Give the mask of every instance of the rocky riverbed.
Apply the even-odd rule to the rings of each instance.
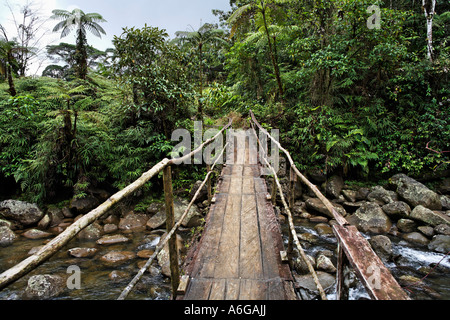
[[[314,183],[318,185],[344,217],[361,231],[401,285],[405,288],[412,299],[450,299],[450,258],[446,255],[450,250],[450,207],[448,181],[444,181],[440,190],[431,190],[422,184],[404,175],[394,175],[386,186],[352,188],[346,185],[342,179],[336,176],[326,180],[309,175]],[[135,211],[129,207],[119,205],[80,233],[47,262],[0,292],[0,299],[104,299],[109,300],[116,299],[124,288],[150,256],[165,233],[165,215],[162,203],[156,202],[149,205],[145,211]],[[79,200],[73,200],[69,206],[42,210],[35,205],[13,200],[0,202],[0,273],[26,258],[109,196],[101,192],[94,196]],[[330,299],[335,299],[336,283],[336,241],[331,227],[334,222],[318,199],[298,182],[295,187],[295,204],[293,210],[297,235],[310,259],[318,272],[320,280]],[[128,299],[170,299],[170,275],[167,250],[163,251],[130,295]],[[184,222],[182,231],[178,235],[178,246],[181,258],[185,253],[194,228],[202,225],[207,209],[204,202],[205,192]],[[305,299],[315,299],[318,295],[305,263],[296,255],[294,259],[294,274],[300,295]],[[367,299],[368,295],[354,273],[350,272],[350,299]],[[287,225],[283,207],[277,206],[276,210],[284,232],[287,247]],[[175,213],[179,218],[187,206],[187,201],[177,199],[175,203]],[[286,194],[288,181],[283,166],[280,175]]]
[[[156,202],[149,205],[145,212],[135,212],[124,206],[119,206],[82,231],[61,250],[48,261],[21,279],[0,291],[0,299],[12,300],[21,299],[117,299],[120,293],[153,253],[158,243],[165,234],[165,212],[163,203]],[[0,202],[0,272],[5,271],[37,251],[46,243],[63,231],[84,214],[99,204],[98,199],[73,200],[69,206],[64,208],[50,208],[44,213],[35,205],[13,200]],[[163,249],[135,289],[130,295],[129,299],[169,299],[171,294],[170,290],[170,273],[167,249]],[[177,234],[180,261],[186,253],[186,245],[192,235],[191,229],[201,225],[205,210],[200,211],[199,207],[203,207],[201,203],[192,208],[182,225],[181,231]],[[181,216],[189,203],[185,200],[176,200],[174,209],[176,218]]]
[[[314,181],[332,202],[335,207],[349,222],[357,227],[412,299],[450,299],[450,257],[446,255],[450,252],[450,216],[449,179],[443,181],[438,192],[431,190],[421,183],[403,174],[397,174],[390,179],[387,185],[368,188],[349,188],[339,176],[334,176],[327,180],[323,177]],[[337,243],[331,227],[335,222],[319,199],[316,198],[298,182],[295,188],[295,204],[293,210],[297,235],[311,261],[318,271],[321,282],[331,299],[335,298],[335,280]],[[302,296],[308,299],[316,298],[318,294],[306,267],[297,254],[294,259],[294,273]],[[370,298],[353,272],[350,275],[351,282],[350,299]],[[285,221],[284,210],[280,205],[277,209],[284,231],[284,235],[288,234],[288,227]],[[287,197],[288,183],[287,178],[282,176],[281,180]],[[286,235],[285,239],[286,247],[288,240]]]

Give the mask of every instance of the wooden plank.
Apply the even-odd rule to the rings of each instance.
[[[384,265],[379,257],[375,253],[367,241],[358,231],[355,226],[347,226],[333,225],[333,230],[356,273],[368,292],[372,299],[379,300],[409,300],[408,296],[397,282],[390,272]]]
[[[204,236],[203,234],[200,246],[200,251],[195,262],[196,265],[192,272],[192,276],[209,278],[214,276],[214,272],[216,264],[216,258],[218,254],[218,250],[221,236],[223,230],[222,226],[225,214],[227,204],[228,194],[216,194],[217,202],[214,207],[214,211],[210,212],[209,218],[205,227]]]
[[[214,275],[215,278],[237,278],[239,275],[240,227],[240,220],[241,202],[242,196],[239,194],[229,194],[228,197],[222,229],[216,264],[218,266],[215,270]]]
[[[224,279],[217,279],[219,280],[215,280],[212,284],[210,295],[208,300],[224,300],[225,296],[226,284],[226,280]]]
[[[247,195],[243,194],[242,199],[241,222],[240,245],[240,265],[239,263],[240,271],[239,276],[244,279],[260,279],[264,277],[262,264],[261,245],[260,234],[257,213],[255,194]]]
[[[284,290],[283,281],[280,277],[273,279],[272,278],[269,282],[268,280],[268,285],[267,300],[285,300],[285,294]]]
[[[255,193],[254,188],[254,177],[252,177],[244,176],[243,178],[242,193],[247,194],[253,194]]]
[[[267,288],[267,284],[266,282],[262,280],[246,279],[242,279],[240,285],[240,291],[239,300],[267,300],[266,298]]]
[[[210,293],[212,284],[212,280],[196,279],[191,279],[187,292],[184,298],[186,300],[208,300]]]
[[[226,282],[226,289],[225,300],[238,300],[240,292],[240,280],[238,279],[227,279]]]
[[[229,193],[232,194],[242,194],[242,184],[243,180],[242,176],[238,176],[232,175],[231,177]]]

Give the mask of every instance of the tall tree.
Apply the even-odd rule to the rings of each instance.
[[[231,26],[231,35],[232,37],[238,27],[252,17],[254,17],[258,27],[263,30],[266,35],[268,44],[269,53],[274,71],[275,77],[277,82],[280,99],[283,102],[284,91],[279,68],[276,50],[276,37],[271,34],[270,29],[270,14],[272,10],[276,9],[277,5],[289,2],[289,0],[254,0],[249,3],[241,6],[229,17],[228,22]]]
[[[204,60],[204,46],[208,44],[212,44],[216,43],[227,44],[227,43],[222,37],[226,31],[219,29],[215,28],[212,24],[205,23],[196,31],[178,31],[175,33],[177,37],[175,40],[175,42],[187,43],[193,46],[197,51],[199,63],[199,70],[200,87],[199,91],[200,95],[198,113],[201,118],[203,115],[203,91],[204,71],[205,67]]]
[[[15,42],[8,39],[4,26],[0,25],[0,29],[3,34],[3,39],[0,39],[0,61],[3,67],[5,74],[5,78],[7,78],[9,86],[9,92],[11,96],[16,96],[17,93],[15,87],[13,77],[13,65],[17,63],[13,56],[13,51],[16,46]]]
[[[436,4],[436,0],[424,0],[422,1],[422,5],[424,12],[425,16],[427,25],[427,56],[428,58],[432,63],[433,59],[433,19],[435,12]]]
[[[77,36],[76,45],[76,52],[75,57],[77,68],[77,76],[81,79],[86,79],[87,71],[87,44],[86,35],[88,30],[94,35],[101,38],[101,34],[107,35],[103,28],[98,23],[107,21],[98,13],[85,13],[80,9],[75,9],[71,12],[64,10],[53,10],[53,14],[52,18],[62,20],[54,27],[53,32],[61,31],[61,38],[66,36],[74,29],[76,29]]]

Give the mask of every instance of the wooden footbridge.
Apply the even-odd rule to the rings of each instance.
[[[212,167],[207,166],[208,173],[180,219],[174,222],[171,174],[171,165],[178,164],[202,151],[204,147],[213,142],[231,127],[231,121],[212,138],[207,140],[194,151],[180,158],[162,160],[132,184],[112,196],[102,204],[75,222],[36,253],[0,275],[0,290],[25,275],[52,256],[83,229],[107,212],[112,206],[141,187],[158,173],[163,172],[168,234],[159,243],[154,253],[124,290],[118,299],[125,299],[163,248],[168,243],[171,266],[171,275],[173,298],[189,300],[295,300],[300,298],[295,289],[295,284],[289,265],[294,246],[308,267],[322,299],[328,299],[313,268],[297,238],[291,212],[293,198],[288,194],[289,202],[285,198],[275,170],[269,160],[264,143],[258,138],[257,131],[277,148],[285,154],[290,165],[291,182],[298,178],[311,189],[324,204],[333,217],[333,229],[338,242],[337,299],[348,298],[344,283],[344,269],[351,265],[372,299],[395,300],[404,300],[409,298],[360,233],[343,218],[317,188],[298,171],[290,155],[258,122],[250,110],[252,130],[238,131],[228,130],[227,142]],[[189,252],[185,263],[184,275],[180,276],[175,236],[176,232],[205,185],[207,185],[210,207],[201,241]],[[284,248],[280,226],[273,208],[276,192],[269,193],[262,172],[263,168],[272,172],[273,186],[278,188],[279,196],[288,216],[289,228],[289,248]],[[223,167],[215,193],[211,192],[211,177],[214,167],[227,148],[226,163]]]

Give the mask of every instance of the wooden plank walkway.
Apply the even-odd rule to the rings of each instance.
[[[297,299],[296,295],[293,289],[293,280],[288,264],[281,263],[280,252],[284,250],[280,227],[271,204],[267,199],[267,187],[264,180],[260,175],[260,167],[254,161],[255,150],[251,150],[243,132],[237,132],[236,137],[234,165],[224,166],[215,196],[216,200],[210,208],[202,238],[194,251],[187,258],[191,260],[185,272],[190,278],[185,295],[177,298],[188,300],[276,300]]]

